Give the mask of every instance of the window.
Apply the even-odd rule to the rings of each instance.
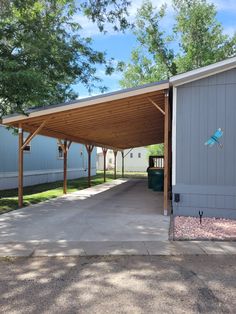
[[[133,158],[133,153],[130,153],[130,158]]]
[[[62,148],[58,142],[57,146],[58,144],[57,148],[58,146],[58,157],[59,159],[63,158],[63,152]]]
[[[23,150],[25,153],[30,153],[31,151],[31,143],[30,143],[26,145]],[[24,143],[26,140],[26,138],[24,138]]]
[[[138,153],[138,158],[141,158],[141,153]]]
[[[109,158],[109,162],[111,165],[112,161],[112,158]]]

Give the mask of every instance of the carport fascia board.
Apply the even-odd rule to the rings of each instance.
[[[18,115],[12,115],[3,117],[2,124],[8,124],[18,122],[23,122],[23,120],[27,121],[30,118],[42,116],[70,110],[80,108],[91,106],[123,99],[130,97],[158,91],[169,89],[169,81],[165,81],[163,82],[150,85],[152,86],[147,86],[131,89],[127,89],[101,96],[96,97],[96,96],[78,100],[78,102],[73,102],[72,104],[68,103],[56,106],[49,107],[42,109],[37,110],[30,112],[28,116],[22,114]]]

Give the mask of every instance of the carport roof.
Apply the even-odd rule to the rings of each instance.
[[[2,124],[21,128],[30,133],[34,133],[75,142],[110,148],[121,149],[143,146],[164,142],[164,118],[163,120],[165,95],[169,88],[168,80],[119,91],[82,99],[62,104],[32,109],[27,112],[28,116],[20,114],[3,117]]]

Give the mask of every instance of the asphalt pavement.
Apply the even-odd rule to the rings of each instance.
[[[20,313],[24,314],[31,313],[87,313],[91,314],[102,313],[127,313],[131,314],[142,313],[189,313],[236,313],[236,255],[190,255],[188,256],[113,256],[67,257],[3,258],[0,261],[0,313]]]

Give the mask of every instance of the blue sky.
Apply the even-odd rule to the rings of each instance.
[[[107,56],[119,61],[129,62],[130,58],[131,52],[138,45],[135,38],[131,32],[127,32],[124,34],[114,32],[108,29],[108,34],[104,35],[100,33],[95,25],[82,16],[77,16],[78,20],[81,24],[83,28],[83,32],[85,36],[90,36],[93,40],[93,46],[95,49],[107,52]],[[231,35],[236,31],[236,0],[213,0],[208,2],[210,2],[216,5],[218,11],[217,18],[222,24],[224,28],[224,32]],[[97,74],[103,81],[103,85],[108,86],[108,91],[112,91],[120,89],[119,83],[122,73],[115,73],[111,76],[106,76],[102,68],[98,68]],[[132,4],[129,10],[131,20],[133,20],[136,14],[137,9],[142,4],[142,0],[131,0]],[[172,25],[173,17],[173,11],[169,8],[168,14],[163,23],[163,27],[168,29]],[[78,93],[80,98],[88,96],[88,91],[81,85],[79,84],[73,87]],[[157,7],[164,3],[170,4],[171,0],[153,0],[153,4]],[[99,92],[95,91],[92,93],[95,94]]]

